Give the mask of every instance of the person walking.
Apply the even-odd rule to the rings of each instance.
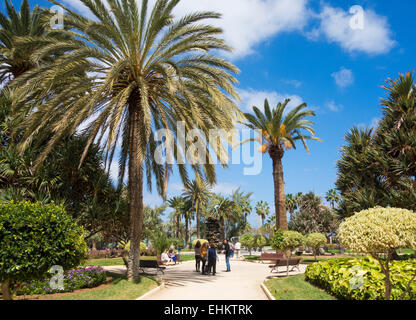
[[[199,240],[198,240],[195,245],[195,249],[194,247],[195,252],[196,270],[196,272],[200,272],[201,258],[201,244]]]
[[[214,243],[212,243],[211,242],[210,247],[208,250],[208,274],[210,274],[212,269],[212,273],[215,277],[216,273],[216,269],[217,257],[216,247]]]
[[[225,260],[227,269],[226,272],[230,272],[231,271],[230,264],[230,260],[231,250],[229,242],[225,239],[223,242],[223,249],[225,256]]]
[[[207,270],[208,251],[209,247],[209,246],[207,242],[203,244],[201,248],[201,252],[202,270],[202,274],[205,275],[208,273]]]

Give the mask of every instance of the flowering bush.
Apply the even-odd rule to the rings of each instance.
[[[88,253],[88,258],[91,259],[110,258],[112,258],[121,257],[122,255],[127,253],[127,250],[121,249],[105,249],[101,250],[89,250]]]
[[[52,289],[50,285],[50,279],[34,280],[28,282],[18,283],[14,284],[17,295],[48,294],[68,292],[84,288],[92,288],[100,285],[106,283],[106,271],[100,266],[93,266],[89,267],[85,267],[76,269],[72,269],[64,273],[64,277],[63,281],[64,287],[62,290],[58,289]]]
[[[371,257],[357,259],[332,259],[309,265],[306,270],[305,275],[305,279],[311,283],[323,289],[339,299],[350,300],[383,300],[385,291],[384,288],[384,281],[385,277],[380,265],[377,260]],[[391,279],[393,287],[392,292],[392,299],[396,300],[400,299],[407,288],[409,282],[414,275],[416,268],[416,261],[412,260],[404,261],[393,261],[390,266],[391,270]],[[408,293],[402,299],[409,300],[416,300],[416,283],[413,282]]]

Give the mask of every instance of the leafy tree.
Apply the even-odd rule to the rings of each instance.
[[[183,122],[185,134],[196,128],[207,136],[210,129],[231,130],[239,110],[231,98],[239,99],[233,85],[237,82],[233,75],[238,72],[237,68],[226,60],[211,54],[211,50],[226,50],[230,49],[220,37],[221,29],[202,23],[207,19],[217,19],[221,15],[211,12],[191,13],[179,20],[173,19],[172,13],[179,0],[158,0],[149,11],[147,0],[143,0],[140,6],[133,0],[120,1],[80,0],[94,14],[92,19],[81,16],[55,1],[51,1],[67,10],[65,22],[69,31],[60,29],[55,32],[74,35],[75,40],[57,42],[40,50],[37,54],[45,55],[54,50],[65,49],[66,54],[47,66],[41,65],[35,71],[26,73],[14,80],[13,84],[19,91],[19,96],[38,105],[23,124],[25,131],[23,150],[39,135],[43,136],[53,134],[35,164],[39,165],[62,138],[71,133],[89,118],[89,123],[84,131],[89,140],[85,151],[96,140],[105,145],[107,166],[110,167],[117,146],[121,146],[120,151],[119,176],[120,186],[128,170],[129,207],[132,247],[129,258],[128,279],[139,278],[139,245],[143,228],[143,184],[146,179],[149,190],[152,190],[152,181],[156,181],[157,191],[162,196],[166,194],[167,182],[171,168],[169,159],[159,162],[154,155],[159,145],[155,138],[155,130],[163,128],[172,131],[173,147],[166,152],[178,163],[183,163],[177,157],[180,152],[169,152],[180,148],[177,143],[177,122]],[[193,163],[191,168],[210,183],[215,183],[215,167],[211,161],[204,161],[205,164]],[[179,172],[183,182],[188,182],[187,165],[178,164]],[[208,145],[206,147],[207,160],[211,159]]]
[[[247,247],[249,251],[249,252],[250,257],[252,253],[252,249],[255,248],[254,237],[254,235],[249,233],[245,234],[240,237],[240,242],[243,247]]]
[[[236,207],[241,211],[240,215],[244,216],[244,220],[246,224],[247,222],[247,217],[252,211],[251,200],[252,192],[246,193],[245,193],[238,188],[231,195],[232,200],[236,203]]]
[[[267,244],[267,238],[260,234],[254,234],[253,237],[252,241],[253,243],[253,247],[258,248],[260,248],[260,252]]]
[[[305,241],[305,237],[300,233],[295,231],[281,230],[277,230],[271,240],[271,245],[273,249],[281,251],[286,257],[287,261],[287,277],[289,274],[289,261],[292,255],[292,251],[304,245]]]
[[[404,248],[416,248],[416,213],[405,209],[376,207],[371,209],[361,211],[353,216],[348,218],[340,225],[338,237],[342,244],[353,252],[362,253],[366,253],[377,259],[385,276],[385,300],[390,300],[392,291],[391,272],[391,261],[393,256],[397,249]],[[408,285],[405,291],[400,298],[401,300],[409,292],[411,284],[416,277],[416,272]]]
[[[340,220],[336,213],[330,208],[322,204],[322,198],[316,195],[312,192],[303,195],[298,202],[299,210],[293,217],[289,224],[289,229],[300,232],[305,235],[311,233],[322,233],[327,235],[336,233]]]
[[[226,222],[234,222],[237,220],[238,216],[237,216],[240,211],[237,208],[236,204],[233,200],[228,198],[221,195],[213,195],[213,196],[209,204],[209,208],[208,208],[210,216],[214,217],[214,218],[218,219],[221,226],[222,239],[226,239]]]
[[[249,129],[261,131],[261,136],[254,139],[250,139],[247,141],[258,141],[262,144],[259,149],[263,154],[268,152],[272,160],[273,164],[274,195],[276,218],[276,227],[279,229],[288,229],[287,223],[285,199],[282,161],[285,151],[291,148],[296,149],[296,141],[301,141],[308,152],[309,150],[305,141],[310,139],[321,141],[315,136],[315,132],[312,127],[314,123],[304,118],[315,116],[315,114],[312,110],[306,110],[307,106],[305,103],[300,105],[287,113],[285,111],[290,100],[288,99],[283,102],[278,104],[276,108],[271,110],[266,98],[264,106],[264,114],[257,107],[253,107],[254,114],[244,113],[247,121],[244,123]]]
[[[83,234],[83,229],[79,227],[74,219],[67,215],[63,207],[52,204],[44,205],[39,203],[19,202],[12,202],[8,204],[0,203],[0,281],[2,285],[3,299],[12,299],[9,284],[16,281],[26,281],[34,279],[40,279],[46,276],[53,265],[60,265],[66,270],[78,265],[86,257],[87,249]]]
[[[311,233],[306,235],[305,240],[305,245],[308,247],[313,249],[315,261],[317,261],[317,254],[320,248],[326,244],[327,243],[327,239],[325,235],[321,233]]]

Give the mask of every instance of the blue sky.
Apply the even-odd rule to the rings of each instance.
[[[183,0],[177,10],[178,15],[195,10],[208,9],[223,12],[223,20],[214,22],[225,29],[225,38],[236,50],[228,56],[240,69],[238,89],[243,100],[240,106],[244,111],[249,111],[252,104],[262,107],[266,97],[273,106],[280,100],[290,96],[297,103],[305,102],[316,110],[315,127],[318,136],[324,141],[309,143],[311,154],[307,154],[300,145],[296,151],[287,151],[283,161],[286,193],[307,192],[311,190],[323,196],[329,188],[333,188],[336,177],[335,163],[339,158],[339,149],[343,145],[346,132],[354,125],[373,126],[381,116],[379,97],[385,96],[382,87],[386,79],[414,69],[416,46],[414,39],[416,3],[410,0],[394,1],[323,1],[301,0]],[[268,156],[263,156],[262,172],[255,176],[243,176],[243,165],[232,165],[227,169],[218,168],[218,184],[214,189],[227,195],[238,187],[254,193],[254,200],[266,200],[273,207],[273,187],[271,162]],[[360,5],[364,10],[363,29],[352,29],[349,23],[352,16],[349,12],[352,5]],[[171,180],[169,191],[170,196],[181,193],[181,184],[176,173]],[[146,193],[145,202],[153,206],[162,202],[157,196]],[[77,0],[62,0],[69,6],[88,14]],[[50,6],[46,1],[32,0],[31,4]],[[256,227],[257,219],[254,213],[249,221]],[[21,2],[13,0],[17,7]]]

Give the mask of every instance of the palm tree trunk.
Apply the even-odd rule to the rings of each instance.
[[[136,105],[136,99],[130,99],[130,104],[129,111],[130,115],[129,128],[130,139],[129,152],[129,179],[128,183],[129,199],[130,229],[130,238],[131,244],[129,254],[127,276],[128,280],[135,280],[139,278],[140,252],[140,243],[142,234],[143,222],[143,174],[142,161],[139,155],[139,140],[140,130],[139,132],[141,110]]]
[[[197,227],[196,225],[197,231],[197,239],[200,239],[200,223],[199,206],[199,201],[196,201],[196,217]]]
[[[2,292],[3,300],[12,300],[12,296],[10,292],[9,284],[8,280],[4,280],[4,281],[1,286],[2,288]]]
[[[189,233],[188,226],[189,228],[188,222],[188,218],[189,217],[185,216],[185,238],[186,246],[188,245],[189,239]]]
[[[177,215],[176,220],[177,218],[176,223],[176,238],[179,238],[180,228],[180,215]]]
[[[222,228],[221,232],[222,240],[225,240],[225,221],[224,217],[221,216],[220,218],[221,230]]]
[[[284,188],[283,169],[281,160],[283,156],[283,150],[277,150],[273,149],[269,152],[273,162],[273,168],[274,190],[274,194],[276,221],[276,225],[277,229],[288,230],[288,226],[287,221],[286,212],[285,195]]]

